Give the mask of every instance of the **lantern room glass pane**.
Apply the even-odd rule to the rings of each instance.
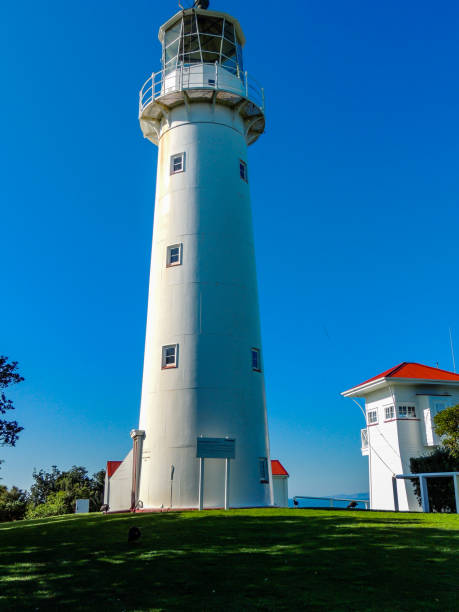
[[[197,32],[196,25],[196,18],[194,14],[190,14],[192,15],[185,15],[183,18],[183,26],[184,24],[183,34],[190,34],[195,33]]]
[[[226,39],[227,39],[234,42],[235,38],[234,37],[234,28],[233,24],[227,21],[225,21],[224,35]]]
[[[203,51],[208,51],[218,53],[220,53],[221,41],[221,37],[212,36],[206,35],[200,35],[201,47]]]
[[[173,57],[166,65],[165,68],[166,74],[176,69],[177,61],[177,57]]]
[[[180,20],[171,27],[165,34],[165,43],[166,47],[168,45],[175,40],[180,36],[181,28],[181,20]]]
[[[222,54],[226,56],[227,57],[232,57],[236,55],[236,48],[234,44],[224,39],[223,41],[222,50]]]
[[[180,54],[188,53],[199,50],[199,39],[195,34],[190,36],[184,36],[181,41],[180,48]]]
[[[214,53],[206,52],[203,51],[202,55],[203,61],[203,62],[208,63],[213,63],[217,62],[218,63],[220,59],[220,55],[218,53]]]
[[[243,61],[242,46],[238,43],[236,46],[236,52],[237,62],[240,70],[243,71]]]
[[[202,34],[212,34],[222,36],[223,24],[223,19],[221,18],[205,16],[206,15],[198,15],[199,32]]]
[[[165,63],[169,62],[172,58],[176,57],[178,53],[179,40],[177,40],[174,42],[165,49]]]
[[[197,52],[195,52],[183,55],[182,58],[183,64],[186,65],[198,63],[202,63],[201,54],[198,50]]]
[[[223,57],[222,58],[222,66],[234,74],[237,74],[237,66],[235,61],[231,59]]]

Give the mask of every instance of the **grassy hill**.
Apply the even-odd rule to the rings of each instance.
[[[75,515],[0,524],[0,610],[34,609],[155,610],[188,609],[211,610],[302,610],[457,610],[459,519],[458,515],[374,513],[318,510],[268,509],[264,510],[216,511],[128,515]],[[133,525],[141,529],[142,537],[136,544],[127,544],[127,531]]]

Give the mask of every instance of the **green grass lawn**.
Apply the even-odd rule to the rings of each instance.
[[[188,512],[155,514],[75,515],[0,524],[0,610],[36,609],[153,610],[189,609],[210,610],[316,610],[411,610],[428,609],[451,611],[459,609],[458,594],[459,567],[458,556],[459,519],[458,515],[385,513],[292,509]],[[127,531],[134,524],[141,529],[142,537],[136,544],[127,544]]]

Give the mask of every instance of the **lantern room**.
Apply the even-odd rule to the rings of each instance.
[[[232,17],[224,13],[199,9],[189,9],[177,14],[161,27],[159,34],[159,38],[162,45],[162,67],[166,74],[170,73],[178,68],[206,63],[211,64],[217,64],[242,79],[243,69],[242,47],[246,41],[238,21]]]

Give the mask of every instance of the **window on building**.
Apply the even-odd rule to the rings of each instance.
[[[162,347],[162,369],[175,368],[178,366],[178,344],[174,344],[172,345],[167,345]]]
[[[367,449],[369,445],[368,434],[368,430],[366,429],[361,429],[361,446],[362,450],[363,450]]]
[[[400,418],[416,418],[416,415],[415,406],[401,405],[398,408],[398,414]]]
[[[395,418],[395,411],[394,406],[388,406],[390,407],[385,407],[385,418],[386,420],[390,420]]]
[[[240,178],[242,179],[246,182],[248,182],[248,178],[247,163],[242,160],[239,161],[240,171]]]
[[[263,483],[267,483],[269,482],[269,478],[268,465],[267,458],[263,457],[262,457],[260,458],[259,459],[259,464],[260,482]]]
[[[175,244],[167,247],[166,267],[176,266],[182,264],[182,244]]]
[[[252,348],[251,351],[251,355],[252,369],[255,371],[261,372],[261,371],[260,350],[256,348]]]
[[[181,173],[179,172],[184,172],[185,168],[185,153],[183,152],[178,154],[172,155],[170,159],[170,174]]]
[[[433,410],[431,410],[431,414],[434,415],[438,414],[440,412],[446,408],[446,403],[442,402],[443,403],[439,403],[435,402],[434,404],[433,402]]]
[[[367,414],[368,422],[369,425],[378,423],[378,413],[376,409],[372,409],[374,410],[369,410]]]

